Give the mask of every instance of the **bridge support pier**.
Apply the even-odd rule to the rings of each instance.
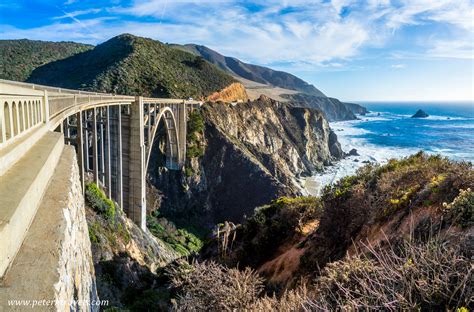
[[[137,97],[134,103],[130,104],[130,125],[129,148],[129,199],[128,216],[145,231],[146,229],[146,208],[145,159],[144,128],[144,112],[143,97]]]

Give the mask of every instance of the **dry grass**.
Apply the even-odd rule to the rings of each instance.
[[[204,262],[202,263],[195,263],[191,266],[187,267],[182,266],[178,269],[172,272],[172,285],[181,291],[181,295],[178,297],[177,304],[175,308],[176,311],[237,311],[248,310],[257,300],[263,290],[263,279],[259,277],[257,273],[248,268],[241,271],[237,269],[229,269],[219,264],[212,262]]]
[[[385,249],[376,249],[367,245],[369,253],[356,255],[347,259],[328,264],[322,271],[315,284],[316,293],[312,305],[318,309],[331,310],[338,308],[345,310],[357,310],[361,309],[398,311],[403,310],[444,310],[448,308],[458,308],[462,306],[470,306],[473,302],[472,282],[474,265],[462,253],[460,249],[439,238],[435,238],[424,244],[417,244],[408,240],[398,247],[392,245]]]
[[[463,255],[461,250],[447,240],[436,237],[424,243],[417,243],[408,240],[397,246],[391,245],[380,250],[366,245],[368,252],[364,254],[359,253],[353,256],[328,264],[321,272],[320,276],[311,282],[301,284],[294,289],[285,292],[279,297],[263,294],[263,281],[255,272],[248,268],[242,271],[227,268],[212,262],[196,263],[183,271],[174,273],[173,285],[179,289],[180,296],[177,302],[176,310],[181,311],[333,311],[384,310],[389,311],[412,310],[432,311],[455,310],[459,308],[471,306],[474,302],[472,284],[474,267],[469,258]]]

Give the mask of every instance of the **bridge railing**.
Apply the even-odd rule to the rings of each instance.
[[[121,103],[130,104],[135,101],[135,97],[129,96],[111,94],[59,88],[34,84],[4,80],[0,79],[0,148],[10,143],[15,139],[30,131],[43,123],[47,123],[52,118],[76,106],[90,105],[95,106],[106,105],[109,103]],[[142,103],[151,104],[183,104],[191,108],[201,106],[202,102],[193,100],[169,99],[150,98],[144,97]]]

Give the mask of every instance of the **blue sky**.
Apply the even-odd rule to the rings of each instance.
[[[10,0],[0,2],[0,39],[17,39],[22,38],[57,41],[72,41],[97,44],[125,32],[173,43],[196,43],[208,46],[224,54],[237,57],[245,61],[291,72],[313,84],[328,95],[345,100],[474,100],[474,0],[265,0],[136,0],[128,1],[106,0]]]

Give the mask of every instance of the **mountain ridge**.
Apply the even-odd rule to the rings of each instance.
[[[204,98],[217,91],[221,90],[235,82],[234,78],[211,64],[205,62],[191,54],[171,48],[157,40],[139,37],[128,34],[123,34],[112,38],[88,51],[44,65],[34,70],[27,81],[30,82],[69,88],[132,95],[179,98]]]
[[[234,57],[225,56],[214,50],[202,45],[192,44],[179,45],[171,44],[172,47],[189,52],[202,57],[211,63],[228,72],[240,77],[253,81],[274,86],[302,92],[321,97],[326,97],[323,93],[314,86],[291,74],[283,71],[279,71],[263,66],[246,63]]]
[[[356,114],[364,115],[369,112],[366,108],[360,105],[351,103],[345,103],[333,98],[327,96],[314,86],[295,76],[289,73],[275,70],[263,66],[250,64],[242,61],[234,57],[225,56],[214,50],[202,45],[192,44],[179,45],[177,44],[168,44],[173,48],[189,52],[201,57],[225,71],[233,76],[238,80],[246,87],[250,98],[257,99],[262,94],[281,102],[290,102],[293,106],[298,107],[314,108],[322,110],[326,115],[329,121],[352,120],[357,119]]]

